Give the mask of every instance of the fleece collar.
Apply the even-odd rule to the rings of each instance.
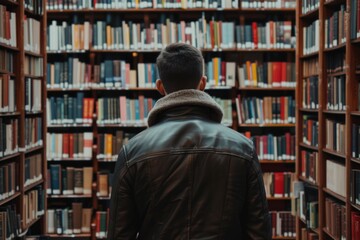
[[[148,125],[149,127],[155,124],[159,121],[159,116],[163,113],[170,109],[181,106],[198,106],[211,109],[212,115],[212,119],[215,121],[220,123],[223,116],[223,112],[220,106],[213,100],[211,96],[204,92],[199,90],[188,89],[186,90],[182,90],[169,94],[158,100],[153,108],[149,113],[148,118]]]

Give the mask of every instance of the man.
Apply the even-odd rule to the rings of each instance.
[[[149,128],[131,139],[119,154],[113,181],[108,236],[110,240],[130,239],[207,240],[271,239],[271,227],[261,170],[252,142],[239,133],[220,124],[223,114],[221,109],[209,95],[203,92],[206,85],[206,78],[204,74],[204,61],[200,51],[190,45],[182,44],[171,44],[164,49],[156,59],[160,78],[156,83],[157,90],[166,97],[158,100],[148,117]]]

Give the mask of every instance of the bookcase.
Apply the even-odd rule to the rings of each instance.
[[[294,194],[298,204],[297,225],[298,239],[358,239],[358,218],[359,212],[358,191],[357,172],[359,168],[358,153],[358,127],[359,96],[357,62],[356,55],[359,51],[358,40],[358,29],[359,10],[358,1],[349,0],[314,1],[310,4],[316,4],[305,9],[306,1],[298,1],[297,10],[297,84],[297,123],[296,127],[297,175],[300,182],[295,183]],[[314,40],[318,41],[318,45],[314,45]],[[311,24],[317,25],[310,29]]]
[[[0,139],[0,239],[14,239],[29,234],[41,234],[45,229],[45,219],[44,215],[46,207],[45,185],[46,167],[45,149],[46,115],[45,105],[46,101],[46,75],[44,70],[46,65],[46,26],[45,3],[41,0],[25,1],[0,0],[0,7]]]
[[[155,61],[162,47],[172,42],[183,41],[198,47],[203,53],[206,64],[206,74],[209,78],[207,91],[222,107],[225,113],[223,124],[247,135],[256,144],[267,187],[268,200],[274,224],[279,221],[274,227],[274,239],[295,239],[295,219],[290,215],[292,190],[291,184],[295,176],[295,55],[295,1],[290,0],[278,1],[176,1],[71,1],[61,1],[47,0],[47,7],[47,129],[47,229],[43,232],[50,238],[72,237],[86,239],[106,239],[106,233],[112,174],[119,150],[132,136],[146,128],[146,116],[160,95],[155,89],[154,83],[157,77]]]

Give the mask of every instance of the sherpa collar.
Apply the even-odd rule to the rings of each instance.
[[[223,116],[223,112],[220,106],[213,100],[211,96],[204,92],[199,90],[188,89],[186,90],[181,90],[167,95],[157,101],[153,109],[149,112],[148,119],[148,125],[149,127],[155,124],[158,120],[159,115],[167,110],[175,107],[188,105],[189,106],[199,106],[211,109],[212,113],[212,119],[220,123]]]

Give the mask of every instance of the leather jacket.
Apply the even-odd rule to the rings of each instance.
[[[148,120],[149,128],[132,138],[119,154],[113,179],[108,235],[107,239],[115,240],[128,239],[210,240],[217,239],[221,240],[262,239],[271,239],[271,226],[261,169],[252,142],[239,133],[221,124],[222,112],[220,108],[208,94],[197,90],[183,90],[166,96],[159,100],[150,113]]]

